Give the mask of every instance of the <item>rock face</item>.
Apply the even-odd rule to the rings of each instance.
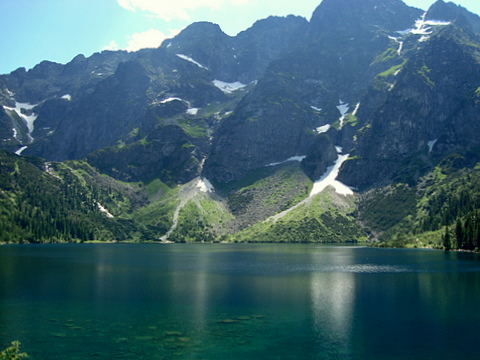
[[[283,161],[295,155],[305,155],[315,136],[312,130],[319,121],[318,117],[312,109],[302,102],[295,92],[295,88],[291,77],[279,73],[275,73],[261,81],[250,94],[244,97],[237,107],[234,113],[224,121],[215,135],[211,153],[207,161],[205,171],[206,176],[225,182],[239,179],[254,169],[265,166],[271,163]]]
[[[157,177],[166,183],[184,183],[199,175],[199,163],[203,160],[192,143],[192,139],[178,126],[170,125],[155,129],[145,140],[127,145],[123,147],[102,149],[94,152],[87,156],[87,161],[102,172],[120,180],[129,182],[134,181],[142,181],[149,182]]]
[[[352,154],[355,158],[347,163],[341,177],[347,183],[359,187],[369,187],[381,181],[407,180],[412,182],[435,162],[453,152],[464,152],[473,149],[479,145],[479,100],[478,87],[480,83],[480,52],[473,38],[453,27],[446,27],[426,43],[402,68],[384,103],[373,112],[367,124],[357,137],[356,148]]]
[[[110,51],[103,51],[105,52],[95,54],[88,58],[81,55],[76,56],[72,61],[65,65],[58,64],[48,61],[43,61],[32,69],[27,72],[24,68],[19,68],[10,74],[1,76],[6,87],[15,94],[15,99],[20,102],[36,104],[49,98],[62,96],[68,94],[74,97],[85,92],[91,91],[97,83],[111,75],[115,72],[119,64],[132,59],[136,57],[136,54],[119,51],[114,52]]]
[[[195,23],[188,27],[172,40],[165,41],[161,46],[170,53],[189,56],[207,68],[215,79],[230,82],[238,81],[244,83],[248,83],[258,79],[269,65],[273,61],[279,58],[291,49],[297,38],[303,35],[308,23],[303,17],[288,16],[284,18],[278,17],[270,17],[266,19],[257,21],[252,27],[240,33],[235,37],[231,37],[222,32],[218,25],[206,22]]]
[[[240,98],[231,92],[246,94],[241,89],[261,75],[269,63],[289,51],[295,38],[308,23],[304,18],[290,16],[286,18],[271,18],[260,21],[234,38],[226,36],[217,25],[203,22],[192,24],[174,39],[165,42],[159,49],[142,51],[133,54],[122,52],[104,52],[85,59],[81,54],[66,65],[44,62],[29,71],[22,69],[1,77],[4,92],[11,92],[4,101],[5,105],[14,106],[15,102],[36,105],[33,110],[37,116],[34,128],[30,135],[35,141],[26,143],[14,135],[7,114],[2,138],[10,141],[9,150],[28,145],[21,154],[38,156],[57,161],[82,158],[93,151],[123,143],[135,142],[141,137],[149,136],[149,132],[160,126],[185,124],[197,116],[203,132],[210,133],[220,119]],[[177,113],[170,102],[176,98],[184,108],[183,114]],[[151,109],[165,108],[152,121]],[[198,127],[192,123],[187,127]]]
[[[44,61],[31,70],[19,69],[0,78],[0,147],[25,155],[36,155],[50,161],[85,158],[102,171],[125,181],[147,181],[157,177],[169,183],[184,183],[201,174],[212,180],[225,183],[241,179],[258,169],[297,156],[303,156],[302,169],[312,179],[318,178],[337,157],[335,146],[341,146],[350,156],[340,171],[341,180],[351,186],[366,188],[398,180],[413,181],[424,171],[453,152],[475,153],[479,141],[478,114],[480,87],[479,51],[480,18],[453,4],[437,1],[426,14],[397,0],[323,0],[314,12],[310,21],[299,17],[268,17],[232,38],[214,24],[205,22],[194,23],[173,39],[166,40],[160,48],[143,50],[136,53],[104,52],[86,58],[81,54],[65,65]]]
[[[302,166],[305,172],[310,178],[313,181],[318,180],[326,171],[328,166],[336,160],[338,155],[336,150],[329,136],[324,135],[322,136],[317,136],[309,149],[308,149],[306,157],[302,162]]]
[[[447,2],[447,3],[442,0],[439,0],[431,6],[426,15],[426,20],[441,20],[446,21],[455,22],[457,26],[465,26],[470,28],[474,32],[478,34],[480,33],[480,17],[476,14],[471,13],[466,9],[461,6],[456,5],[452,2]]]
[[[241,101],[232,117],[224,121],[214,140],[212,152],[206,163],[205,172],[207,176],[225,182],[239,179],[252,170],[270,163],[282,161],[296,155],[306,155],[308,150],[315,142],[315,129],[323,125],[337,123],[341,115],[337,107],[340,102],[352,103],[359,101],[369,82],[377,72],[387,70],[388,64],[375,65],[376,70],[371,71],[371,65],[389,43],[388,31],[405,29],[413,24],[420,11],[408,7],[400,1],[330,1],[322,2],[313,15],[303,37],[299,39],[290,53],[271,64],[252,92]],[[379,15],[371,15],[377,6]],[[349,142],[345,139],[339,145],[343,146]]]

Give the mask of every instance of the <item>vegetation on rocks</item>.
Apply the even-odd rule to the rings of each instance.
[[[480,249],[480,226],[478,222],[478,214],[480,207],[480,172],[475,168],[471,169],[465,168],[458,170],[452,169],[443,162],[419,181],[415,186],[411,187],[405,184],[399,184],[367,193],[359,205],[360,216],[372,230],[379,235],[380,246],[415,247],[427,247],[447,249],[460,249],[471,250]]]
[[[0,150],[0,241],[7,243],[34,242],[79,242],[95,240],[110,241],[136,240],[143,241],[155,239],[155,230],[150,229],[148,222],[143,223],[135,219],[134,213],[143,209],[143,213],[148,212],[148,199],[142,186],[133,184],[124,184],[98,173],[86,163],[75,161],[60,163],[43,163],[40,159],[20,157]]]
[[[19,341],[13,341],[9,347],[2,351],[0,351],[0,360],[18,360],[23,359],[28,357],[28,354],[24,352],[20,352],[20,345],[21,345]]]

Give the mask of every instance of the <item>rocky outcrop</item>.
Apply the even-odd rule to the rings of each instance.
[[[205,175],[210,178],[225,182],[237,180],[257,168],[265,166],[271,163],[280,162],[296,155],[305,155],[315,137],[313,130],[319,121],[316,113],[302,102],[294,91],[295,87],[291,86],[292,78],[285,74],[277,73],[259,83],[252,92],[241,101],[232,115],[225,120],[214,137],[211,153],[205,165]]]
[[[295,50],[296,44],[301,41],[308,26],[308,22],[305,18],[290,15],[286,17],[276,17],[272,16],[266,19],[260,20],[253,24],[253,26],[245,31],[239,33],[235,38],[235,48],[240,50],[238,57],[239,74],[238,79],[241,81],[247,82],[259,79],[267,68],[273,61],[278,60]]]
[[[425,18],[428,20],[438,20],[454,22],[458,26],[465,26],[470,28],[474,33],[480,34],[480,18],[477,14],[473,14],[463,7],[455,4],[452,2],[445,2],[442,0],[438,0],[429,8]]]
[[[136,54],[119,51],[114,52],[108,51],[95,54],[88,58],[82,55],[78,55],[70,62],[64,65],[48,61],[43,61],[27,72],[25,68],[20,68],[7,75],[2,75],[1,78],[9,90],[15,94],[15,99],[20,102],[36,104],[47,99],[54,97],[60,97],[68,94],[75,98],[79,94],[91,91],[97,83],[114,73],[120,63],[136,58]]]
[[[172,125],[158,128],[144,140],[123,146],[101,149],[87,156],[86,160],[101,172],[123,181],[142,181],[147,182],[157,178],[168,184],[185,183],[198,176],[200,171],[201,155],[183,130],[177,126]]]
[[[398,75],[396,82],[390,90],[384,104],[373,113],[368,123],[358,134],[353,159],[346,163],[340,175],[341,180],[350,185],[363,188],[371,186],[382,181],[407,180],[412,181],[428,169],[436,159],[440,159],[455,151],[464,152],[480,144],[478,87],[480,83],[480,72],[478,44],[464,32],[452,25],[444,29],[425,43],[421,50],[407,62]]]
[[[167,40],[162,44],[162,48],[173,54],[180,54],[188,56],[206,67],[210,71],[212,78],[228,82],[239,81],[246,84],[259,78],[271,62],[280,58],[291,51],[298,38],[302,36],[308,23],[304,18],[292,16],[286,17],[270,17],[266,19],[257,21],[253,26],[234,37],[230,37],[223,32],[218,25],[207,22],[198,22],[189,26],[172,40]]]
[[[136,60],[120,63],[114,74],[99,82],[93,90],[76,99],[62,103],[52,100],[45,102],[41,109],[47,106],[54,109],[48,113],[40,110],[37,122],[41,127],[37,126],[33,135],[36,141],[25,150],[25,154],[40,156],[57,161],[82,158],[91,152],[104,147],[113,146],[119,141],[129,141],[129,134],[136,129],[142,128],[147,110],[156,104],[160,107],[167,108],[173,106],[169,102],[174,98],[180,99],[180,105],[185,111],[190,107],[202,107],[212,102],[224,99],[225,95],[208,80],[208,73],[194,64],[178,57],[167,53],[161,49],[140,54]],[[50,128],[49,133],[40,133],[42,128]],[[168,117],[169,113],[166,109],[162,117]]]
[[[301,164],[305,172],[313,182],[317,180],[326,172],[328,166],[332,165],[338,156],[337,152],[329,136],[323,134],[318,136],[317,136],[308,150],[306,157]]]
[[[26,150],[25,154],[44,157],[49,160],[59,161],[69,159],[78,159],[99,148],[113,145],[138,125],[134,120],[140,118],[149,100],[145,95],[151,81],[137,62],[128,62],[120,65],[114,76],[109,77],[97,85],[94,91],[71,104],[61,119],[56,118],[58,124],[50,124],[51,130],[48,136],[43,139],[39,138]],[[40,115],[37,121],[43,125],[48,125],[48,119],[43,120]],[[55,110],[60,112],[62,104],[58,104]],[[50,102],[49,106],[55,107]]]

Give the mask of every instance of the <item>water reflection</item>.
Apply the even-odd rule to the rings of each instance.
[[[211,281],[210,283],[207,269],[211,259],[211,253],[207,252],[199,252],[197,256],[186,259],[182,256],[177,256],[173,253],[174,258],[173,262],[177,264],[176,268],[181,268],[186,265],[190,268],[194,268],[194,271],[186,271],[180,270],[172,273],[172,288],[170,292],[173,304],[178,304],[185,303],[190,304],[192,313],[192,318],[198,329],[202,329],[206,328],[209,305],[209,296],[213,293],[210,290]]]
[[[311,259],[311,263],[317,265],[318,268],[323,268],[327,265],[338,269],[340,272],[313,272],[310,276],[310,287],[312,306],[312,311],[314,319],[316,333],[319,338],[318,343],[323,346],[327,337],[334,337],[337,344],[336,352],[346,354],[351,353],[351,348],[350,339],[352,327],[352,318],[353,304],[355,293],[355,284],[354,273],[346,271],[342,271],[344,267],[350,266],[351,258],[347,256],[338,256],[341,254],[333,250],[320,254],[312,252]],[[344,252],[349,250],[342,249]]]

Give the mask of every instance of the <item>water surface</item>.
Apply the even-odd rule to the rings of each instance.
[[[20,340],[24,351],[33,359],[325,359],[478,359],[480,334],[480,263],[478,255],[422,250],[377,249],[361,247],[277,244],[199,245],[41,245],[0,247],[0,345],[3,349],[13,340]]]

